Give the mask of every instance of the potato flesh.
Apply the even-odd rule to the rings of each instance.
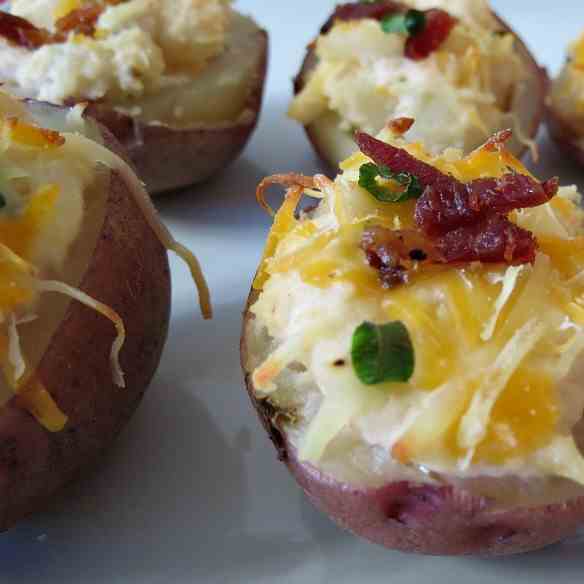
[[[252,19],[235,13],[233,19],[233,26],[228,38],[226,51],[194,77],[184,79],[176,84],[170,84],[156,93],[139,100],[128,100],[124,102],[111,102],[113,107],[146,123],[158,123],[179,128],[196,124],[216,125],[235,121],[241,115],[250,91],[257,65],[262,56],[262,47],[257,44],[257,33],[259,29]]]
[[[388,453],[403,434],[399,428],[419,403],[426,403],[426,395],[415,391],[452,386],[457,404],[461,401],[459,381],[472,380],[473,372],[489,370],[492,352],[516,356],[517,362],[497,365],[497,370],[516,368],[524,358],[519,350],[503,350],[521,327],[545,314],[545,324],[551,333],[547,341],[558,347],[552,336],[567,340],[559,331],[562,306],[549,299],[541,281],[552,282],[544,255],[539,258],[537,271],[525,266],[525,278],[508,306],[497,307],[501,285],[511,274],[496,272],[501,266],[458,275],[457,270],[427,275],[416,286],[388,291],[381,289],[376,275],[366,272],[357,241],[351,240],[354,224],[380,214],[382,223],[410,229],[414,210],[406,204],[382,207],[362,189],[355,188],[360,165],[368,159],[357,153],[340,166],[344,172],[332,188],[323,187],[325,201],[305,222],[293,220],[263,269],[270,276],[250,310],[255,317],[248,324],[245,341],[258,358],[246,364],[247,370],[255,372],[260,360],[262,373],[251,380],[258,385],[260,398],[268,390],[271,405],[293,413],[299,424],[285,427],[288,442],[298,450],[296,455],[343,482],[370,487],[407,479],[408,468],[396,463]],[[411,332],[418,368],[411,381],[412,391],[388,386],[386,409],[365,402],[357,408],[343,405],[377,394],[353,381],[354,393],[345,399],[351,380],[331,379],[336,358],[346,363],[352,332],[361,321],[381,322],[388,320],[402,320]],[[420,455],[412,459],[426,468],[464,480],[476,474],[530,477],[538,473],[544,485],[549,476],[560,474],[543,453],[542,459],[527,435],[532,422],[538,423],[538,433],[553,433],[557,414],[546,415],[557,406],[555,396],[529,383],[530,406],[544,414],[536,420],[517,419],[517,412],[503,400],[495,418],[498,430],[504,424],[517,432],[519,458],[527,451],[522,468],[514,459],[507,465],[478,465],[460,472],[438,451],[433,459],[424,448],[431,430],[450,430],[437,411],[445,392],[436,392],[438,399],[427,410],[432,420],[415,425],[423,431],[405,443]],[[582,233],[582,217],[573,205],[579,200],[574,188],[564,188],[549,206],[524,211],[516,220],[540,236],[542,249],[567,281],[581,271],[583,255],[557,251],[545,238],[554,235],[567,244]],[[554,374],[561,412],[561,433],[576,425],[583,405],[579,384],[584,364],[573,351],[566,369],[551,358],[553,350],[543,344],[528,364]],[[498,175],[519,162],[484,150],[456,162],[452,157],[432,164],[462,180]],[[333,418],[318,419],[322,433],[330,437],[338,428],[332,424],[350,408],[353,421],[334,437],[324,457],[314,456],[313,440],[305,446],[322,399],[337,409]],[[498,325],[485,337],[484,327],[494,313]],[[283,226],[282,215],[288,209],[283,206],[275,223]],[[342,224],[336,239],[330,225]],[[336,349],[323,348],[328,341],[337,343]],[[480,418],[470,416],[475,426],[482,424]],[[573,350],[581,351],[580,334]],[[516,389],[524,387],[521,376]],[[499,384],[505,390],[507,380]],[[330,375],[322,373],[328,366]]]
[[[43,277],[59,280],[73,287],[78,287],[89,267],[105,217],[109,178],[109,171],[104,170],[96,173],[96,178],[91,185],[84,193],[84,209],[82,223],[79,229],[80,236],[76,238],[61,269],[48,271]],[[18,328],[22,352],[25,356],[29,369],[34,371],[38,366],[55,332],[60,326],[72,299],[60,294],[42,294],[39,302],[34,311],[36,318],[30,322],[21,324]],[[71,129],[71,123],[67,118],[68,109],[48,108],[32,102],[28,108],[34,119],[41,127],[63,131]],[[8,386],[4,378],[0,376],[0,405],[7,403],[13,396],[13,392]],[[98,130],[94,127],[88,126],[87,132],[94,133]]]
[[[493,93],[497,98],[497,107],[475,104],[480,112],[481,123],[475,127],[474,123],[468,126],[464,149],[469,150],[477,146],[495,130],[508,127],[514,129],[514,135],[507,145],[509,150],[516,155],[522,154],[535,134],[541,120],[543,105],[545,74],[541,71],[531,55],[519,37],[508,38],[513,49],[510,54],[513,58],[508,67],[504,67],[505,75],[493,75],[493,71],[501,70],[500,63],[504,58],[499,54],[493,61],[492,66],[483,72]],[[348,142],[351,132],[347,130],[347,122],[335,111],[328,111],[319,118],[304,122],[310,139],[321,157],[334,166],[349,154]],[[479,1],[472,4],[465,2],[464,9],[470,11],[467,16],[468,21],[492,29],[505,30],[512,33],[509,28],[484,6],[485,2]],[[317,65],[317,61],[314,49],[310,49],[299,78],[300,84],[298,92],[305,90]],[[456,35],[452,35],[447,44],[448,50],[456,54],[462,49],[457,44],[464,36],[459,30]],[[411,142],[421,138],[422,142],[435,139],[432,134],[419,136],[410,134]],[[452,11],[456,6],[449,5],[444,8]],[[461,105],[467,105],[466,98],[461,101]],[[426,2],[419,2],[421,7],[426,7]],[[426,126],[433,127],[431,120]],[[462,11],[463,5],[456,7]]]

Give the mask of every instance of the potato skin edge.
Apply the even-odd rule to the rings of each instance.
[[[250,138],[257,124],[261,110],[267,67],[269,44],[267,32],[261,29],[257,31],[258,42],[262,48],[261,54],[242,113],[246,112],[240,120],[216,125],[195,125],[182,129],[175,129],[164,125],[143,123],[127,115],[108,108],[98,103],[88,105],[88,113],[109,129],[126,150],[139,176],[145,183],[149,194],[155,195],[203,182],[224,169],[240,155]]]
[[[546,122],[550,136],[558,148],[574,162],[584,168],[584,148],[578,144],[582,138],[576,133],[568,120],[563,117],[559,111],[549,104],[546,111]]]
[[[389,483],[379,488],[359,488],[334,480],[310,464],[299,461],[296,451],[288,442],[271,406],[256,398],[250,371],[246,370],[248,350],[246,336],[247,325],[253,317],[249,309],[257,301],[258,291],[251,290],[243,316],[243,325],[240,345],[242,369],[246,388],[252,404],[276,450],[278,457],[286,466],[311,503],[343,529],[388,549],[429,555],[478,556],[486,557],[511,555],[536,550],[560,541],[574,534],[584,523],[584,496],[558,504],[502,509],[497,507],[494,501],[472,495],[468,492],[448,484],[433,485],[404,482]]]
[[[167,334],[170,314],[170,272],[166,250],[154,235],[121,177],[114,172],[110,183],[105,220],[88,271],[84,274],[80,289],[115,309],[123,319],[127,332],[127,339],[121,354],[121,365],[126,377],[127,388],[118,388],[113,382],[109,354],[115,334],[113,325],[102,316],[76,302],[72,301],[37,370],[39,377],[69,420],[63,431],[55,433],[48,432],[27,412],[19,408],[14,398],[0,413],[0,530],[6,530],[25,517],[45,507],[63,486],[91,468],[114,440],[138,406],[157,368]],[[114,143],[108,132],[104,132],[107,147],[119,153],[119,145]]]
[[[534,95],[530,95],[531,99],[536,100],[535,113],[528,132],[524,131],[528,139],[535,139],[545,114],[545,102],[548,91],[549,83],[548,75],[545,68],[540,67],[522,39],[513,30],[506,22],[493,12],[494,17],[501,26],[515,37],[517,49],[526,68],[537,82],[538,92]],[[295,96],[304,88],[305,80],[317,63],[317,59],[314,52],[315,40],[308,45],[306,54],[301,67],[293,82],[293,91]],[[304,129],[307,137],[319,159],[325,164],[328,169],[337,169],[337,162],[329,157],[320,144],[314,128],[308,124]],[[525,144],[518,148],[510,148],[511,152],[518,158],[522,158],[528,148]]]

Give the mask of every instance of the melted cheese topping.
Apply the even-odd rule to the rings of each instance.
[[[187,262],[200,293],[201,310],[206,318],[211,316],[209,293],[198,262],[192,253],[173,239],[161,222],[142,184],[123,160],[96,142],[82,135],[40,128],[14,98],[0,93],[0,147],[2,151],[0,171],[0,363],[5,383],[0,385],[0,403],[5,403],[16,393],[19,404],[25,407],[49,430],[58,431],[66,424],[67,417],[56,405],[31,368],[20,344],[19,325],[34,320],[43,293],[55,292],[66,295],[100,313],[114,324],[117,334],[111,350],[112,378],[119,387],[124,387],[124,378],[119,359],[126,335],[124,324],[117,313],[97,300],[63,282],[48,278],[63,273],[72,244],[79,237],[85,210],[84,192],[95,181],[97,164],[103,164],[121,175],[156,236],[167,249],[174,251]],[[68,117],[76,128],[80,127],[79,111],[73,111]]]
[[[261,360],[251,365],[256,393],[285,411],[293,411],[298,423],[286,427],[302,458],[346,478],[347,467],[367,459],[360,471],[370,478],[384,468],[392,477],[403,476],[404,464],[465,478],[487,474],[561,476],[584,484],[584,462],[571,433],[584,408],[584,397],[576,381],[584,371],[584,214],[577,206],[580,197],[573,187],[562,188],[557,197],[545,205],[512,213],[510,219],[535,233],[540,246],[535,263],[518,267],[475,263],[461,267],[418,263],[409,284],[385,290],[358,245],[365,225],[376,224],[395,229],[414,227],[414,202],[382,204],[358,186],[359,167],[370,160],[359,152],[341,164],[343,172],[332,184],[323,183],[322,202],[312,215],[296,219],[299,191],[291,191],[276,216],[255,284],[260,296],[252,308],[251,335],[258,343]],[[410,382],[364,386],[354,374],[350,359],[351,338],[356,327],[366,320],[379,323],[400,320],[407,326],[414,346],[416,366]],[[419,144],[406,144],[386,133],[381,138],[406,148],[410,153],[463,181],[504,174],[510,167],[527,175],[527,170],[505,150],[493,151],[481,148],[464,157],[453,149],[435,157]]]
[[[55,30],[57,21],[78,9],[86,8],[97,4],[106,7],[97,23],[97,31],[94,37],[70,33],[66,42],[46,45],[34,51],[13,46],[0,40],[0,70],[3,80],[11,84],[16,94],[61,104],[66,100],[107,100],[115,103],[129,98],[134,99],[158,93],[166,87],[186,84],[204,70],[209,62],[224,52],[231,27],[233,14],[229,0],[73,0],[12,0],[9,11],[47,29]]]
[[[315,48],[318,64],[311,74],[306,85],[292,103],[288,115],[304,124],[335,124],[339,130],[350,133],[358,129],[374,134],[380,131],[388,120],[402,116],[415,118],[418,122],[409,134],[411,141],[423,141],[435,154],[450,146],[467,151],[480,145],[496,130],[516,125],[510,107],[512,98],[525,79],[525,72],[514,46],[512,34],[500,34],[500,26],[494,19],[486,0],[466,0],[453,3],[449,0],[416,0],[407,4],[420,9],[441,7],[460,19],[443,46],[424,60],[413,61],[404,57],[406,36],[384,33],[377,21],[370,19],[336,23],[328,33],[319,37]]]

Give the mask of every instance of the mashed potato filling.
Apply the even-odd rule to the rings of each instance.
[[[0,366],[3,376],[0,386],[0,403],[6,403],[16,392],[24,405],[49,429],[55,431],[61,429],[67,420],[34,374],[34,359],[21,343],[20,327],[37,320],[40,299],[52,278],[61,278],[72,245],[79,235],[84,215],[84,191],[95,179],[95,165],[93,161],[68,151],[66,134],[40,128],[31,115],[23,106],[4,94],[0,94],[0,146],[2,153],[0,164]],[[78,293],[62,289],[63,284],[55,282],[52,291],[73,295]],[[87,303],[94,307],[100,304],[88,298]]]
[[[584,213],[578,206],[581,198],[574,187],[561,188],[558,195],[543,205],[510,213],[510,220],[535,234],[539,246],[534,264],[513,265],[478,263],[446,265],[418,262],[409,282],[390,288],[382,287],[378,273],[367,261],[359,242],[366,226],[373,224],[392,229],[413,229],[415,200],[383,204],[358,184],[361,166],[372,161],[359,152],[341,164],[343,172],[334,182],[316,176],[313,188],[292,187],[275,220],[255,286],[258,296],[250,309],[248,363],[258,398],[270,401],[299,457],[341,480],[375,486],[397,479],[433,480],[438,473],[465,480],[483,476],[562,478],[584,485],[584,461],[573,431],[584,409],[581,381],[584,369]],[[364,385],[355,371],[351,349],[354,332],[365,321],[380,324],[399,321],[409,330],[415,358],[414,373],[408,381]],[[462,181],[501,176],[511,168],[525,175],[527,170],[503,149],[481,148],[465,157],[453,148],[437,156],[386,131],[381,138]],[[298,216],[295,211],[303,191],[322,199],[316,211]]]
[[[577,132],[584,144],[584,35],[568,47],[567,61],[560,74],[553,84],[550,98],[555,111],[564,119],[570,122],[570,126]]]
[[[113,382],[122,389],[126,385],[119,358],[126,336],[124,322],[113,309],[77,288],[87,270],[103,226],[110,194],[110,178],[113,172],[119,175],[161,245],[174,252],[187,263],[198,289],[202,314],[206,319],[212,315],[209,292],[196,257],[175,239],[161,222],[143,185],[126,162],[101,144],[102,138],[97,126],[83,116],[83,107],[61,108],[33,102],[26,105],[8,94],[0,92],[0,288],[0,408],[16,396],[19,406],[26,408],[48,431],[62,430],[68,420],[37,376],[36,370],[50,341],[65,315],[71,300],[81,303],[111,321],[117,334],[109,351]]]
[[[114,103],[132,98],[136,99],[159,92],[166,87],[184,84],[198,75],[210,61],[224,52],[231,26],[233,13],[228,0],[13,0],[10,4],[10,12],[50,31],[55,31],[59,19],[67,17],[76,11],[98,6],[103,8],[95,26],[94,35],[70,32],[65,41],[42,46],[34,50],[12,45],[2,40],[0,46],[0,74],[14,92],[21,95],[60,104],[68,100],[104,100]]]
[[[493,16],[486,0],[411,0],[407,6],[418,9],[441,8],[460,20],[442,46],[423,60],[415,61],[404,57],[406,35],[384,32],[377,20],[366,19],[335,23],[331,30],[317,39],[315,49],[318,61],[307,82],[290,107],[289,115],[304,125],[325,124],[324,131],[332,125],[343,132],[352,133],[356,128],[372,134],[378,133],[389,119],[402,116],[415,118],[418,122],[408,137],[413,141],[423,141],[434,155],[450,146],[468,151],[484,142],[496,129],[517,125],[510,110],[514,95],[527,76],[516,51],[512,34],[501,31],[501,26]]]

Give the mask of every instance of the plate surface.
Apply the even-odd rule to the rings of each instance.
[[[255,185],[263,176],[279,171],[317,172],[318,166],[300,128],[285,117],[293,77],[307,43],[335,4],[328,0],[239,0],[239,9],[251,13],[270,31],[272,51],[267,94],[260,126],[243,158],[216,181],[160,202],[161,214],[178,238],[195,250],[205,267],[214,296],[216,319],[203,323],[197,314],[195,291],[182,264],[173,260],[174,298],[172,329],[161,367],[143,404],[115,448],[92,475],[68,489],[51,510],[0,536],[0,581],[5,582],[60,584],[87,582],[115,584],[251,583],[258,584],[382,583],[403,584],[463,582],[467,584],[538,583],[575,584],[584,575],[584,535],[537,553],[504,560],[481,560],[417,557],[385,551],[344,533],[310,506],[275,455],[249,404],[242,386],[238,358],[238,343],[242,310],[270,223],[254,202]],[[525,38],[543,64],[555,73],[563,62],[565,45],[584,28],[584,3],[573,1],[493,0],[494,7]],[[562,159],[542,133],[541,146],[546,165],[536,169],[541,176],[560,174],[563,183],[578,182],[584,187],[584,176]]]

